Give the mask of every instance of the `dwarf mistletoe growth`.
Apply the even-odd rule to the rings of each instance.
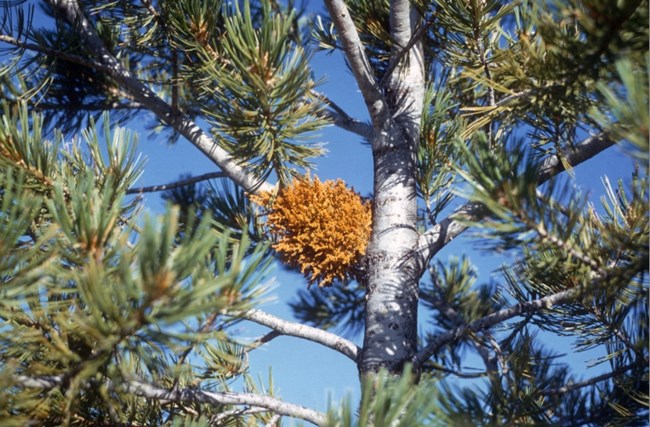
[[[309,285],[330,286],[336,281],[344,281],[350,277],[352,267],[356,264],[365,253],[371,230],[371,207],[369,202],[364,202],[359,195],[347,187],[342,180],[321,182],[316,176],[313,180],[307,177],[296,180],[290,185],[282,189],[274,199],[269,192],[256,199],[268,209],[267,229],[275,240],[273,247],[287,266],[299,268],[302,274],[307,278]]]

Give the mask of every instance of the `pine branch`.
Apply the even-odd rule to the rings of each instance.
[[[250,409],[263,408],[278,414],[304,420],[316,425],[324,425],[326,420],[325,415],[303,406],[285,402],[270,396],[264,396],[252,393],[212,392],[205,391],[194,388],[176,389],[169,390],[139,381],[130,381],[119,385],[121,389],[130,394],[160,401],[171,401],[188,404],[240,405],[250,406]],[[28,388],[49,390],[63,385],[65,380],[64,376],[52,376],[33,378],[25,376],[16,376],[13,383]],[[110,381],[106,381],[105,385],[110,389],[116,386]]]
[[[626,266],[624,270],[594,277],[587,285],[581,285],[534,300],[519,303],[513,306],[490,314],[467,324],[456,327],[435,337],[421,350],[412,359],[416,370],[432,356],[437,353],[445,346],[471,333],[486,330],[511,318],[523,315],[530,316],[553,307],[573,302],[588,292],[606,284],[615,276],[621,276],[623,280],[629,280],[640,271],[647,269],[648,260],[642,259],[637,267]]]
[[[348,9],[343,0],[324,0],[329,11],[330,15],[340,37],[345,54],[368,109],[374,128],[380,129],[388,122],[389,116],[384,98],[379,88],[376,84],[372,69],[357,31]]]
[[[358,358],[361,353],[361,349],[353,343],[335,334],[315,328],[310,326],[288,321],[277,317],[259,310],[252,310],[245,312],[237,313],[237,316],[268,327],[281,334],[304,339],[321,344],[346,356],[357,363]]]
[[[439,335],[432,339],[426,347],[419,351],[413,359],[413,363],[417,370],[426,360],[441,350],[446,345],[454,342],[472,332],[477,332],[489,328],[514,317],[524,314],[534,313],[560,305],[574,300],[582,294],[582,288],[571,288],[571,289],[553,294],[539,299],[518,304],[483,317],[468,324],[457,327]]]
[[[538,184],[542,184],[554,176],[564,171],[565,168],[561,160],[563,157],[570,166],[575,166],[593,157],[616,143],[610,133],[605,131],[596,135],[590,136],[575,146],[571,146],[564,151],[561,156],[556,155],[548,157],[541,166],[538,178]]]
[[[261,182],[242,167],[239,162],[235,159],[212,138],[203,132],[201,128],[188,117],[173,108],[140,81],[116,59],[106,47],[97,33],[85,16],[75,0],[47,0],[50,4],[59,9],[70,23],[76,26],[82,38],[88,45],[90,51],[97,52],[97,64],[126,89],[136,101],[141,103],[161,120],[169,125],[186,138],[224,171],[227,176],[250,193],[255,193],[259,191],[269,191],[273,188],[271,184],[265,182]]]
[[[470,373],[464,372],[457,370],[451,369],[442,365],[434,363],[429,366],[432,371],[437,371],[456,376],[460,378],[469,379],[483,378],[488,375],[488,372],[482,372]]]
[[[191,185],[199,182],[217,178],[228,177],[224,172],[210,172],[198,176],[185,179],[166,184],[135,188],[128,189],[126,194],[137,194],[155,192],[164,191]]]
[[[478,221],[488,214],[488,210],[480,203],[471,202],[462,206],[451,215],[444,219],[421,235],[416,249],[418,266],[418,271],[423,274],[429,262],[439,251],[460,234],[468,227],[454,218],[461,218],[472,221]],[[617,143],[607,132],[602,132],[597,135],[589,137],[577,144],[568,148],[560,155],[554,155],[547,158],[541,166],[538,177],[538,185],[542,184],[565,170],[561,160],[562,156],[569,165],[575,166],[584,162]]]

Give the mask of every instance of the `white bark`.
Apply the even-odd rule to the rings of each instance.
[[[259,310],[248,310],[250,311],[234,314],[239,318],[243,318],[259,324],[266,326],[283,335],[293,336],[321,344],[338,352],[346,356],[356,362],[360,353],[360,349],[351,342],[335,334],[316,328],[298,323],[287,321]]]
[[[416,229],[417,211],[415,180],[415,154],[419,137],[420,122],[424,96],[424,68],[421,44],[416,42],[406,55],[401,55],[403,47],[407,45],[417,24],[418,18],[408,0],[391,2],[391,34],[394,42],[393,61],[400,61],[384,89],[386,96],[386,111],[390,117],[388,121],[381,123],[372,142],[374,161],[374,189],[372,234],[367,253],[368,275],[365,332],[362,359],[359,367],[361,374],[376,372],[383,367],[396,374],[402,371],[404,363],[410,360],[416,350],[417,332],[418,279],[410,257],[419,237]]]
[[[263,408],[274,413],[304,420],[316,425],[324,425],[327,417],[323,414],[303,406],[284,402],[273,397],[249,393],[217,392],[209,392],[194,388],[178,389],[166,389],[139,381],[133,380],[118,385],[106,380],[106,384],[109,388],[119,387],[127,393],[156,400],[161,402],[170,401],[189,404],[238,405],[248,406],[252,409]],[[24,387],[48,390],[62,385],[66,379],[62,376],[53,376],[33,378],[25,376],[16,376],[13,383]]]
[[[343,0],[325,0],[325,3],[341,40],[345,54],[352,71],[363,97],[370,115],[374,128],[379,129],[388,121],[389,117],[384,97],[376,83],[374,74],[349,11]]]
[[[415,352],[417,340],[417,310],[418,278],[410,257],[418,241],[416,226],[417,208],[415,182],[415,159],[424,95],[424,68],[421,42],[413,43],[413,36],[419,19],[408,0],[392,0],[390,9],[391,36],[394,43],[390,68],[393,70],[384,87],[379,87],[347,8],[342,0],[325,0],[336,28],[349,63],[365,101],[373,126],[374,134],[371,140],[374,162],[374,186],[372,234],[366,255],[368,275],[365,332],[362,358],[358,367],[362,374],[375,372],[382,368],[398,373]]]

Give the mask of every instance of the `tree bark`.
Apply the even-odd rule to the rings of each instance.
[[[400,55],[403,48],[409,43],[418,18],[408,1],[393,1],[391,5],[391,32],[394,41],[393,60],[399,60],[384,89],[386,104],[390,118],[378,129],[375,125],[375,137],[372,143],[374,162],[374,189],[372,234],[367,253],[368,267],[368,278],[365,331],[362,356],[359,366],[360,375],[371,374],[383,368],[392,373],[400,374],[406,362],[411,360],[416,351],[417,341],[418,277],[411,255],[418,241],[417,222],[417,204],[415,178],[415,155],[418,141],[424,93],[424,71],[421,44],[416,42],[407,55]]]

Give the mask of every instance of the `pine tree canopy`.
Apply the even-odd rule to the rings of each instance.
[[[322,3],[267,0],[7,0],[0,6],[0,426],[77,425],[271,426],[311,424],[325,426],[645,426],[649,415],[649,83],[649,9],[647,0],[326,0]],[[358,395],[313,409],[284,398],[272,380],[251,368],[250,357],[281,335],[330,350],[333,360],[304,361],[318,370],[320,364],[349,363],[358,371]],[[190,144],[215,167],[211,172],[145,188],[140,180],[147,167],[141,139],[164,139],[171,144]],[[344,180],[318,178],[316,167],[330,156],[320,135],[336,127],[368,150],[372,191],[361,196]],[[282,267],[303,280],[289,305],[293,318],[282,318],[264,311],[274,293],[272,275]],[[353,80],[364,111],[333,101],[326,80]],[[595,156],[612,160],[597,189],[581,185]],[[554,342],[561,339],[589,357],[590,365],[567,361]],[[478,272],[477,263],[496,254],[501,261],[489,279]],[[161,192],[166,208],[156,210],[144,194]],[[325,55],[344,59],[344,66],[322,66]],[[242,333],[242,324],[266,331],[256,338]]]

